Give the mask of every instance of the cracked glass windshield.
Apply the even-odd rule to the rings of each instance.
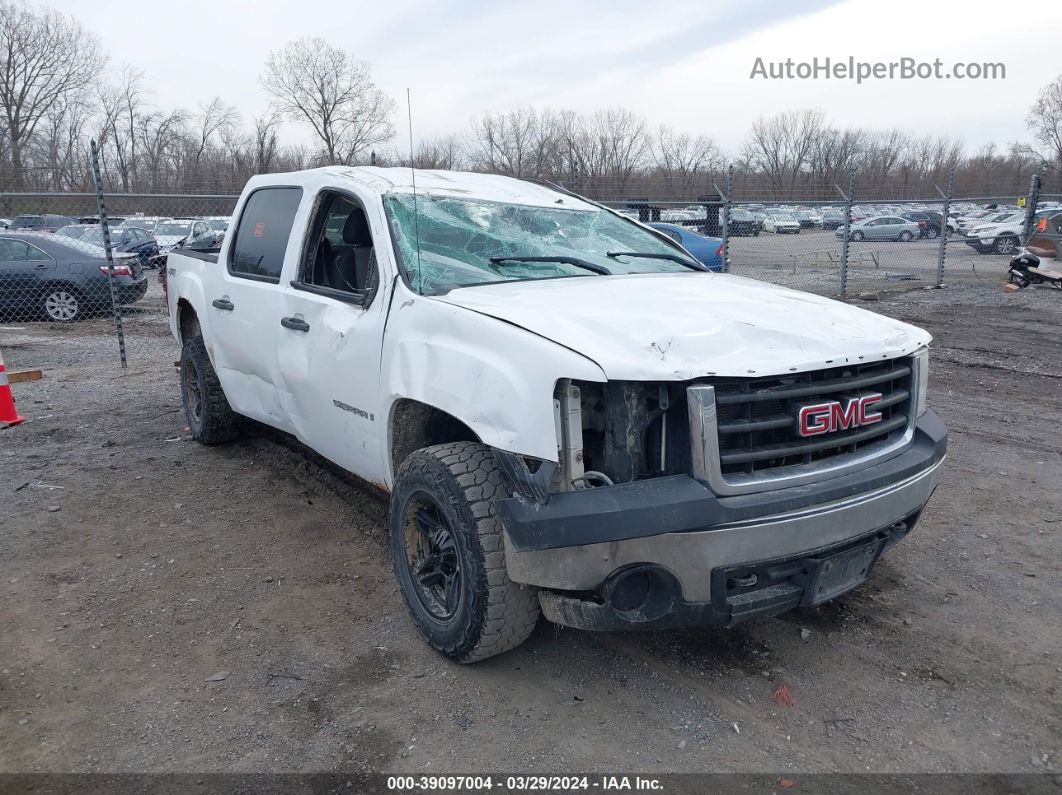
[[[577,276],[599,279],[603,273],[615,274],[680,272],[699,267],[682,252],[648,232],[604,210],[567,209],[448,197],[416,196],[418,218],[414,219],[414,197],[408,193],[393,193],[383,199],[399,257],[415,290],[422,293],[440,293],[454,288],[492,282]],[[616,256],[618,252],[673,256],[687,263],[649,257]],[[565,259],[569,261],[526,261],[522,257]],[[419,269],[416,243],[419,234]]]

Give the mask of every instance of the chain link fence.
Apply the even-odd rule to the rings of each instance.
[[[856,183],[833,187],[834,197],[792,201],[759,201],[735,195],[731,176],[712,194],[693,201],[666,201],[636,197],[602,202],[617,211],[650,224],[674,238],[713,269],[830,296],[869,297],[884,291],[970,282],[1003,283],[1010,258],[1052,211],[1062,222],[1062,194],[1040,194],[1038,176],[1031,179],[1028,193],[971,197],[952,197],[947,189],[923,200],[879,200],[859,197]],[[220,245],[238,197],[234,195],[47,193],[0,193],[0,314],[0,329],[12,330],[28,324],[58,324],[111,349],[124,366],[127,356],[135,362],[138,346],[166,344],[169,335],[164,273],[159,255],[183,246],[211,249]]]

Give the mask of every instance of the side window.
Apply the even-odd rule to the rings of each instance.
[[[283,264],[284,256],[295,215],[301,200],[302,189],[297,187],[258,188],[248,199],[241,214],[229,255],[229,270],[235,275],[278,283]]]
[[[26,254],[25,259],[28,261],[48,261],[52,260],[52,257],[40,249],[30,244],[26,244]]]
[[[28,246],[25,242],[6,238],[0,240],[0,262],[20,262],[28,260],[27,254]]]
[[[335,297],[365,305],[371,302],[378,280],[377,264],[372,236],[364,209],[352,198],[337,193],[325,192],[317,203],[317,209],[311,223],[311,232],[305,252],[299,280],[300,284],[337,293]]]

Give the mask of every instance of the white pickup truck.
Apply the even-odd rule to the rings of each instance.
[[[592,630],[731,623],[826,601],[862,583],[881,554],[912,529],[935,487],[948,440],[943,423],[926,407],[929,335],[920,329],[836,301],[730,275],[710,273],[668,236],[557,187],[492,175],[400,169],[330,167],[252,178],[237,203],[229,233],[217,252],[175,251],[168,258],[168,299],[173,333],[182,346],[180,389],[193,435],[206,445],[234,439],[248,419],[285,431],[321,455],[391,496],[389,526],[395,574],[414,622],[430,645],[463,663],[512,649],[529,635],[541,613],[556,623]]]

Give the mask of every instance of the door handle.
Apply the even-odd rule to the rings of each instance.
[[[48,264],[44,263],[39,263],[41,264],[34,265],[35,269],[46,269],[49,267]]]
[[[212,306],[216,308],[221,310],[230,311],[234,309],[234,305],[232,302],[225,299],[214,299],[212,302]]]
[[[285,317],[281,319],[281,325],[286,328],[293,330],[306,332],[309,331],[310,327],[308,323],[300,318],[294,317]]]

